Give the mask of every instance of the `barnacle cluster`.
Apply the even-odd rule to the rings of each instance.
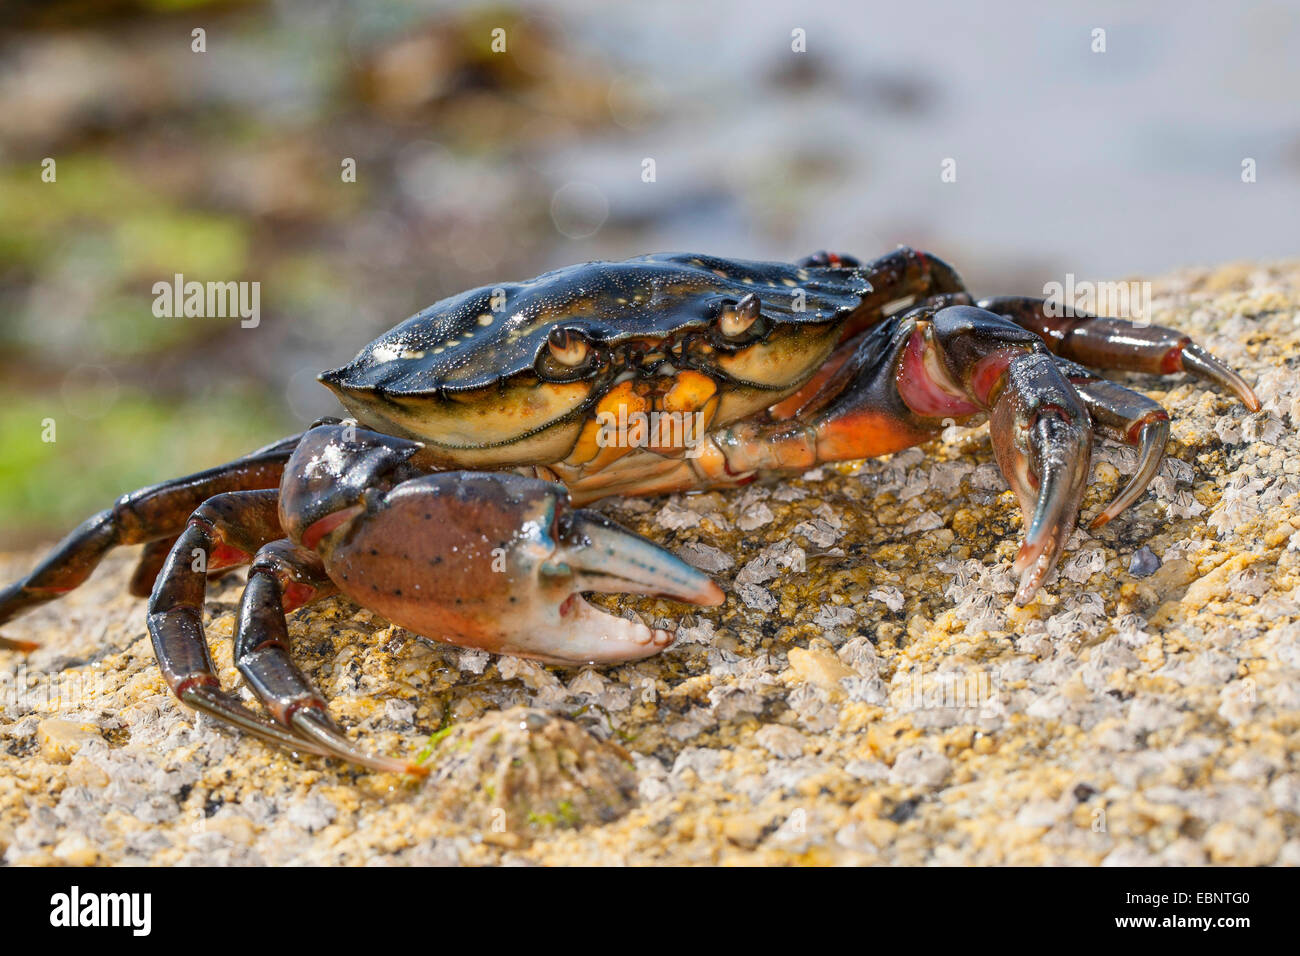
[[[481,831],[490,842],[515,843],[542,830],[611,822],[626,813],[636,801],[637,781],[630,755],[615,743],[600,740],[571,721],[535,708],[513,707],[455,727],[432,747],[430,788],[435,794],[436,809],[449,821]]]

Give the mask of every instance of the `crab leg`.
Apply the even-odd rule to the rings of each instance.
[[[1022,578],[1016,601],[1027,604],[1057,561],[1077,518],[1090,464],[1092,424],[1083,399],[1063,374],[1039,337],[1006,319],[973,306],[957,305],[939,309],[919,308],[877,327],[862,339],[832,377],[787,421],[741,422],[711,436],[733,473],[796,470],[820,463],[886,454],[926,441],[948,424],[988,411],[998,466],[1018,496],[1025,519],[1025,536],[1015,568]]]
[[[1137,324],[1123,319],[1099,317],[1067,309],[1060,316],[1048,315],[1048,303],[1042,299],[1027,297],[998,297],[979,301],[980,307],[1004,316],[1017,324],[1038,334],[1055,354],[1091,367],[1158,374],[1171,374],[1182,371],[1231,391],[1254,413],[1261,407],[1256,394],[1240,375],[1177,330],[1150,324]]]
[[[1096,530],[1121,513],[1138,499],[1158,472],[1170,432],[1169,414],[1161,405],[1143,395],[1097,376],[1082,366],[1065,359],[1057,358],[1057,365],[1081,397],[1097,431],[1111,440],[1139,448],[1139,466],[1126,486],[1109,505],[1094,517],[1089,527]]]
[[[85,582],[108,551],[117,546],[171,539],[180,532],[191,513],[208,498],[223,492],[273,488],[278,486],[283,468],[302,435],[294,435],[222,466],[145,488],[122,497],[110,508],[98,513],[74,530],[26,577],[0,592],[0,625],[36,606],[57,598]],[[131,593],[146,596],[162,563],[162,544],[147,547],[132,578]],[[35,644],[0,637],[0,649],[34,650]]]
[[[167,558],[179,535],[172,535],[153,540],[145,544],[128,585],[128,593],[135,597],[149,597],[158,576],[166,562]]]
[[[424,775],[428,770],[408,761],[371,755],[357,749],[330,718],[326,703],[290,657],[286,612],[337,592],[317,555],[282,538],[262,546],[253,560],[239,609],[234,651],[237,667],[261,702],[287,732],[306,741],[305,748],[379,771]]]
[[[262,739],[291,750],[325,754],[323,749],[251,711],[219,685],[206,641],[202,620],[208,570],[245,563],[264,542],[281,536],[276,513],[277,494],[273,489],[220,494],[199,506],[173,548],[156,583],[149,605],[148,626],[159,665],[172,692],[183,702]]]
[[[906,318],[882,322],[856,342],[843,345],[837,370],[822,382],[818,390],[774,421],[744,420],[716,431],[709,436],[711,448],[717,448],[725,462],[725,472],[736,476],[763,473],[794,473],[822,463],[891,454],[931,439],[943,429],[943,421],[968,417],[980,409],[966,397],[941,391],[920,381],[912,392],[921,399],[909,405],[899,393],[904,374],[915,376],[916,361],[904,362],[919,325],[910,312]]]
[[[1082,401],[1046,353],[1030,350],[1006,358],[1000,389],[990,389],[982,401],[990,410],[990,426],[996,460],[1019,500],[1026,522],[1024,539],[1012,569],[1022,576],[1015,603],[1027,604],[1055,566],[1076,523],[1089,472],[1092,441],[1092,424]]]

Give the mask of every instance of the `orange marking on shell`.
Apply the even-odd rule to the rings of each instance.
[[[618,438],[617,433],[598,421],[592,420],[585,425],[574,451],[563,463],[573,465],[581,465],[589,472],[601,470],[629,453],[632,449]],[[613,442],[602,445],[600,435],[604,432],[605,441],[609,442],[612,435],[616,437]]]
[[[665,395],[662,404],[663,409],[667,411],[689,412],[699,410],[717,393],[717,385],[708,375],[692,370],[686,370],[677,374],[671,387]]]
[[[601,424],[593,418],[586,423],[572,451],[566,460],[566,463],[577,465],[587,463],[594,459],[601,449],[598,440]]]
[[[671,387],[664,395],[660,404],[663,414],[651,427],[652,433],[649,437],[649,447],[658,454],[668,454],[684,450],[690,443],[700,439],[716,411],[718,404],[716,383],[705,374],[687,369],[677,375]],[[702,417],[702,421],[695,418],[697,414]]]

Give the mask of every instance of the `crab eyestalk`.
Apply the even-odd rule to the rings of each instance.
[[[628,661],[653,655],[671,643],[671,633],[602,612],[583,599],[582,591],[620,592],[659,596],[698,605],[720,605],[725,596],[711,579],[664,549],[591,511],[570,509],[567,493],[556,485],[518,475],[453,472],[407,480],[321,542],[319,549],[330,575],[340,589],[393,622],[421,634],[460,645],[563,664]]]

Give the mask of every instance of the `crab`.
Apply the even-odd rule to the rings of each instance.
[[[1024,520],[1015,603],[1030,603],[1058,561],[1079,515],[1095,434],[1139,448],[1139,466],[1125,488],[1091,522],[1101,526],[1137,500],[1158,470],[1169,435],[1169,416],[1156,401],[1100,377],[1092,368],[1194,376],[1227,388],[1254,411],[1260,403],[1242,378],[1177,330],[1077,313],[1031,297],[972,298],[953,268],[931,254],[901,248],[868,263],[824,252],[790,265],[676,253],[572,266],[523,282],[476,289],[438,302],[374,340],[348,364],[319,376],[353,417],[330,420],[222,466],[130,493],[77,528],[25,578],[0,593],[0,624],[83,583],[110,548],[144,543],[130,591],[148,598],[148,628],[161,672],[179,700],[271,743],[384,771],[423,772],[416,762],[364,752],[331,720],[325,702],[291,658],[286,614],[337,592],[414,633],[453,644],[570,665],[636,660],[667,648],[671,633],[597,610],[583,592],[637,593],[708,607],[725,601],[713,580],[672,553],[582,505],[613,495],[660,495],[797,475],[821,464],[889,454],[925,442],[949,425],[987,415],[997,464],[1018,499]],[[248,564],[234,639],[234,662],[266,712],[251,709],[218,682],[204,633],[205,586],[210,574]],[[32,650],[29,642],[0,638],[0,649]]]

